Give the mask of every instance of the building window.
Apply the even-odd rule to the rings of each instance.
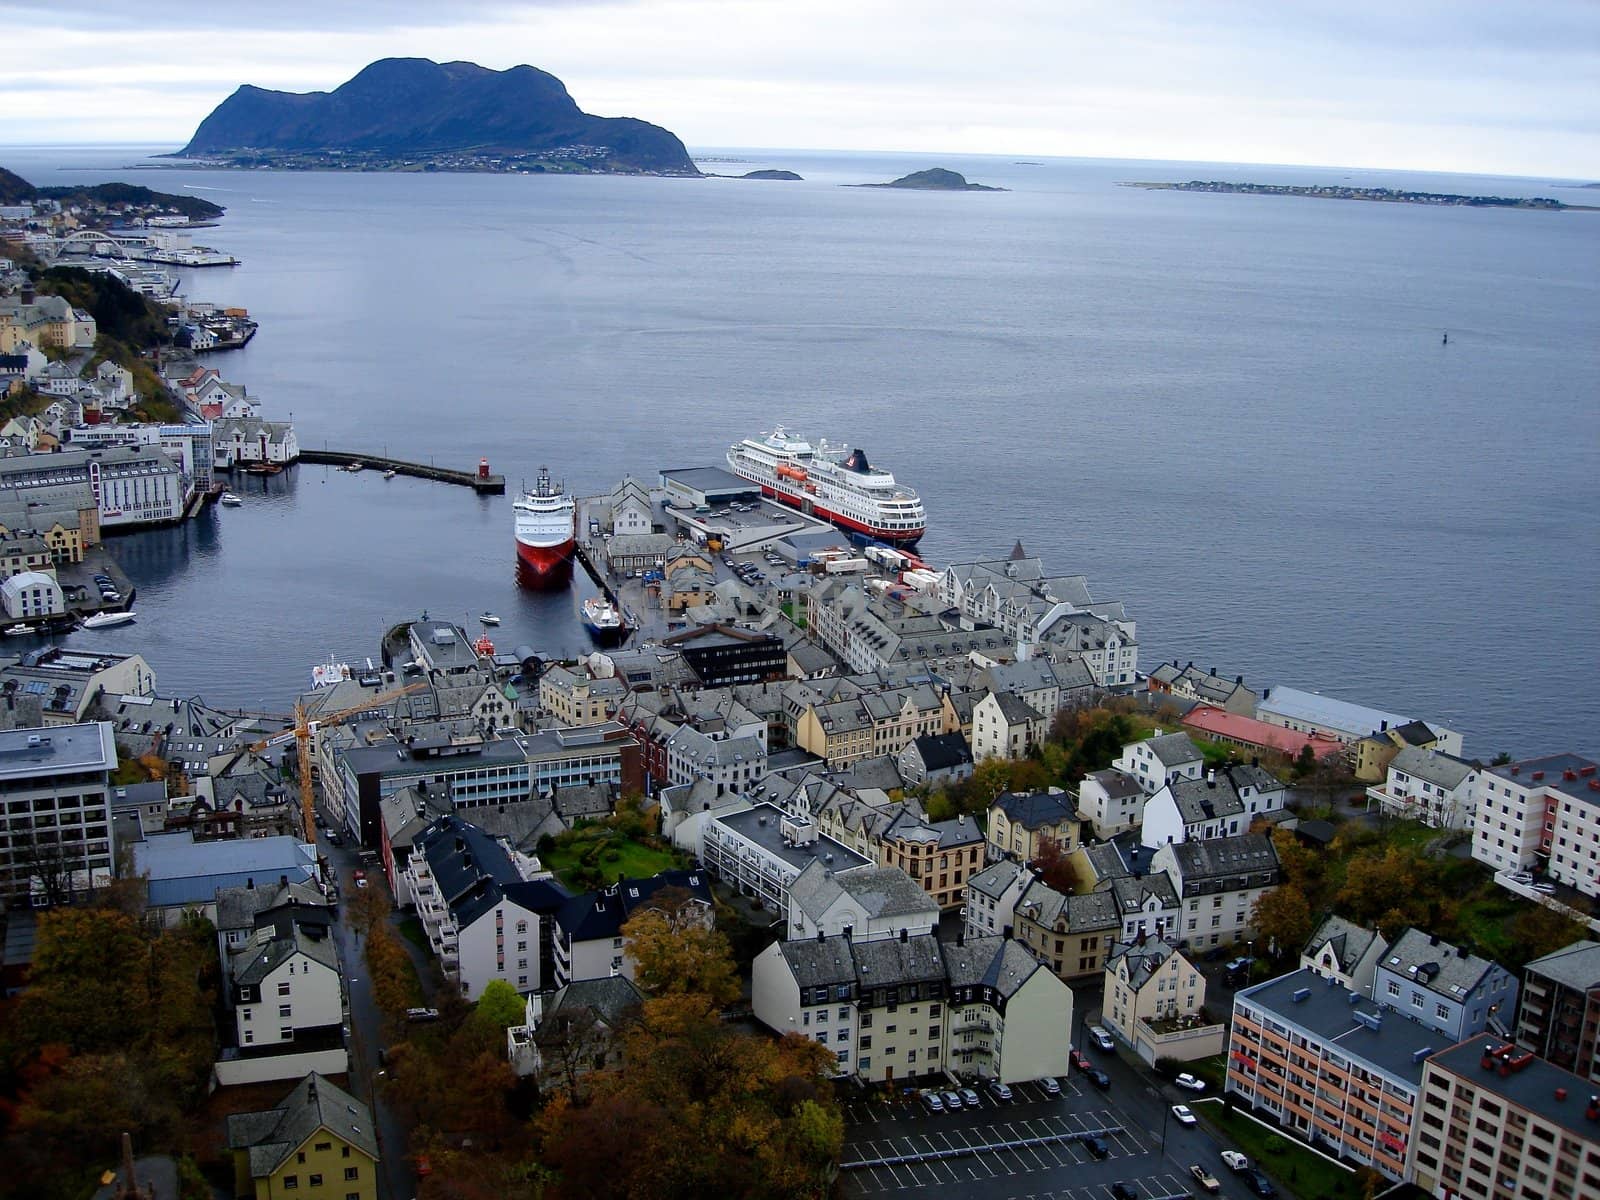
[[[322,1175],[317,1173],[309,1175],[308,1186],[313,1187],[320,1187],[324,1181]]]
[[[359,1177],[359,1168],[354,1166],[345,1168],[343,1177],[347,1181],[356,1181]]]

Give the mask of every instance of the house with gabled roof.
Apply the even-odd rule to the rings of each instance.
[[[1300,966],[1353,992],[1369,993],[1378,963],[1388,947],[1388,941],[1376,930],[1363,927],[1336,915],[1330,915],[1317,928],[1301,952]]]
[[[1141,843],[1151,848],[1179,841],[1233,836],[1247,831],[1256,817],[1283,809],[1288,788],[1263,768],[1249,764],[1232,764],[1219,768],[1206,768],[1204,778],[1173,778],[1150,796],[1143,809]]]
[[[379,1151],[373,1115],[367,1105],[315,1072],[308,1074],[275,1108],[266,1111],[231,1114],[226,1123],[227,1144],[234,1156],[234,1194],[242,1199],[273,1200],[292,1194],[307,1196],[338,1196],[346,1200],[377,1200]]]
[[[897,936],[902,929],[918,934],[933,932],[937,928],[940,912],[938,904],[904,871],[895,867],[865,866],[836,873],[822,861],[812,861],[789,887],[787,938],[814,938],[819,931],[830,935],[843,934],[857,941]]]
[[[1146,795],[1152,795],[1171,779],[1178,778],[1196,779],[1201,776],[1205,758],[1185,732],[1164,733],[1159,730],[1149,738],[1125,745],[1122,754],[1112,763],[1113,767],[1134,778]]]

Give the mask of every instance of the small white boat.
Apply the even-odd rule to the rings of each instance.
[[[497,626],[501,624],[501,618],[494,614],[487,612],[483,612],[478,619],[480,623],[486,626]]]
[[[241,497],[231,492],[223,492],[219,499],[219,503],[224,506],[240,506],[244,503]]]
[[[346,472],[353,473],[361,472],[364,468],[363,464],[358,461],[354,461],[343,468]]]
[[[2,632],[7,636],[21,636],[30,634],[34,632],[33,627],[25,624],[18,623],[5,628]]]
[[[83,627],[87,629],[103,628],[117,626],[133,622],[136,616],[135,612],[129,611],[102,612],[94,614],[84,619]]]
[[[397,476],[397,471],[393,469],[389,469],[384,472],[383,477],[386,481]]]

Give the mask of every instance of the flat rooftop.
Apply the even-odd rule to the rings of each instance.
[[[1480,1063],[1485,1047],[1505,1045],[1505,1040],[1483,1033],[1433,1056],[1429,1062],[1460,1077],[1476,1089],[1489,1092],[1578,1136],[1580,1140],[1593,1141],[1600,1137],[1600,1126],[1584,1116],[1588,1099],[1596,1090],[1593,1083],[1537,1057],[1524,1068],[1502,1078],[1497,1070],[1484,1070]],[[1564,1090],[1564,1099],[1557,1099],[1557,1089]]]
[[[819,835],[815,842],[801,846],[790,845],[782,836],[781,827],[785,814],[773,805],[763,804],[744,811],[715,818],[715,822],[724,826],[801,871],[818,859],[837,873],[870,864],[870,860],[825,836]]]
[[[664,468],[659,472],[663,487],[675,482],[682,487],[703,493],[709,498],[713,495],[758,494],[761,488],[758,484],[744,479],[722,468],[714,466],[700,466],[680,468]]]
[[[1420,1085],[1425,1057],[1421,1052],[1441,1049],[1448,1036],[1417,1023],[1397,1011],[1383,1012],[1364,994],[1353,1005],[1350,992],[1341,986],[1332,986],[1308,969],[1304,968],[1239,992],[1236,997],[1271,1013],[1277,1020],[1294,1027],[1316,1041],[1341,1054],[1416,1090]],[[1381,1026],[1375,1030],[1357,1019],[1357,1015],[1382,1016]],[[1310,991],[1301,1001],[1294,1000],[1296,992]]]
[[[99,721],[40,729],[21,729],[0,731],[0,779],[24,779],[35,776],[90,771],[110,771],[116,769],[117,757],[110,725]]]

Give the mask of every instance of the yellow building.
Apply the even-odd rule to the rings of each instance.
[[[1198,969],[1178,950],[1157,938],[1130,943],[1116,943],[1104,967],[1103,1024],[1148,1062],[1164,1057],[1188,1061],[1221,1053],[1225,1042],[1226,1025],[1208,1021],[1203,1012],[1207,983]]]
[[[1032,862],[1039,856],[1041,843],[1047,839],[1054,842],[1065,856],[1076,852],[1081,842],[1081,821],[1072,798],[1059,788],[1051,788],[1046,791],[1027,793],[1007,792],[997,796],[989,808],[987,839],[994,852],[991,858],[1008,857],[1024,863]]]
[[[1438,734],[1422,721],[1412,721],[1403,725],[1388,727],[1352,743],[1349,749],[1354,776],[1358,781],[1370,783],[1386,780],[1388,766],[1402,748],[1409,746],[1445,749]]]
[[[372,1116],[368,1107],[315,1072],[310,1074],[274,1110],[229,1115],[227,1122],[228,1145],[235,1158],[235,1195],[243,1200],[378,1200],[377,1166],[379,1157]]]

